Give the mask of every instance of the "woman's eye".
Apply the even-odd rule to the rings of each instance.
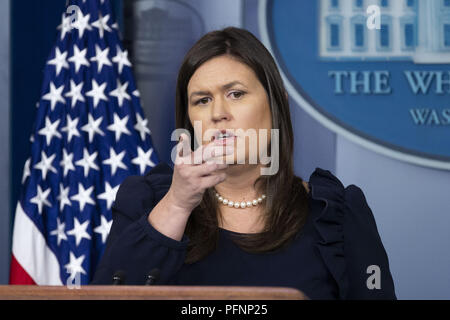
[[[244,94],[245,96],[246,92],[240,91],[234,91],[229,94],[231,95],[233,99],[240,99]],[[193,104],[196,105],[204,105],[208,103],[210,98],[209,97],[205,97],[198,100]]]
[[[209,98],[204,98],[197,100],[195,103],[195,105],[201,104],[205,104],[207,103]]]
[[[233,95],[235,99],[239,99],[241,97],[245,94],[245,92],[239,91],[235,91],[230,94]]]

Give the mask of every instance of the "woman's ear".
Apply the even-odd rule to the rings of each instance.
[[[286,90],[284,92],[287,100],[289,100],[288,94]]]

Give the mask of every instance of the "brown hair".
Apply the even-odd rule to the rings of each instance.
[[[253,70],[264,87],[268,96],[272,118],[272,129],[279,129],[279,170],[275,175],[261,176],[254,183],[266,194],[264,218],[265,224],[264,232],[245,235],[234,239],[235,243],[244,250],[248,252],[257,253],[273,251],[284,246],[297,235],[305,223],[308,213],[307,191],[304,186],[300,177],[295,176],[293,166],[293,131],[290,116],[289,103],[282,79],[274,60],[269,52],[255,36],[247,30],[233,27],[228,27],[224,29],[209,32],[196,42],[186,55],[179,70],[176,89],[176,128],[188,129],[193,138],[194,132],[188,114],[188,108],[187,85],[194,72],[205,62],[217,56],[228,55],[247,65]],[[213,188],[208,188],[205,192],[201,203],[192,212],[187,224],[185,231],[190,240],[185,262],[192,263],[202,259],[216,248],[219,235],[218,220],[218,214],[220,210]]]

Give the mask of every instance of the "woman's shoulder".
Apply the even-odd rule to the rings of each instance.
[[[154,187],[161,187],[170,185],[173,173],[173,170],[171,166],[165,162],[160,162],[143,175],[133,175],[126,177],[121,184],[121,188],[126,189],[132,189],[136,192],[147,192],[147,189]]]
[[[374,216],[371,209],[367,203],[366,198],[361,188],[353,184],[345,187],[339,179],[328,170],[317,167],[310,177],[309,182],[311,193],[313,222],[319,237],[317,247],[322,257],[339,286],[340,296],[344,298],[395,299],[395,292],[387,255],[379,234]],[[377,290],[369,289],[367,283],[369,267],[375,265],[379,267],[384,288]]]
[[[335,225],[341,226],[340,231],[345,232],[350,228],[355,228],[353,235],[356,239],[363,232],[370,231],[374,237],[379,238],[375,218],[368,204],[364,193],[360,187],[354,184],[351,184],[345,187],[338,177],[329,171],[321,168],[316,168],[314,172],[310,176],[308,184],[312,201],[316,204],[315,209],[312,213],[315,218],[315,222],[320,225],[323,221],[323,225],[328,232],[330,228],[329,222],[334,221]]]
[[[161,179],[167,178],[171,178],[171,177],[173,173],[173,167],[166,162],[159,162],[159,163],[148,171],[143,177],[155,179],[156,178],[163,178]]]
[[[117,193],[113,208],[132,217],[138,217],[141,213],[157,203],[164,197],[170,187],[173,171],[171,166],[164,162],[161,162],[151,169],[144,175],[135,175],[129,176],[123,180]]]
[[[343,204],[348,203],[361,204],[366,201],[364,193],[360,187],[354,184],[351,184],[345,187],[338,177],[328,170],[317,167],[310,176],[307,189],[313,198],[316,199],[335,202]]]

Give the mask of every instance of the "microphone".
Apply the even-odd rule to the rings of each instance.
[[[112,279],[113,279],[113,285],[122,285],[124,282],[126,277],[125,276],[125,272],[121,270],[115,272]]]
[[[147,276],[147,279],[145,285],[153,285],[158,279],[160,275],[160,270],[157,268],[155,268],[151,270]]]

